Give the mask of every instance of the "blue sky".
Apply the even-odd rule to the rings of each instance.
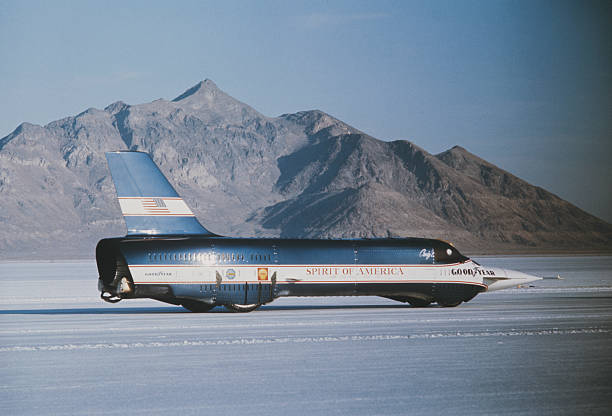
[[[272,1],[178,1],[39,2],[3,0],[0,4],[0,138],[9,133],[23,121],[42,124],[94,107],[102,108],[120,99],[132,105],[160,98],[172,99],[199,81],[209,77],[224,91],[270,116],[318,108],[382,140],[407,139],[435,154],[458,144],[526,180],[547,189],[612,223],[612,2],[608,1]]]

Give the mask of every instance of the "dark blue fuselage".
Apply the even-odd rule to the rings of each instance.
[[[130,277],[137,284],[132,296],[153,298],[173,303],[182,303],[183,299],[203,300],[213,304],[265,304],[279,296],[351,296],[360,295],[383,296],[406,301],[453,299],[467,300],[484,289],[483,285],[442,281],[436,282],[403,280],[405,271],[411,267],[455,265],[470,261],[449,244],[439,240],[414,238],[406,239],[299,240],[295,239],[262,239],[188,236],[137,238],[132,237],[101,240],[97,248],[101,280],[110,286],[119,274],[137,270],[148,270],[144,275],[158,279],[160,273],[168,278],[144,284],[138,278]],[[239,276],[242,271],[260,268],[275,270],[274,274],[263,282]],[[359,280],[335,279],[347,270],[372,273],[372,279]],[[178,275],[180,269],[184,273],[191,273],[192,280]],[[304,270],[313,275],[308,281],[303,278]],[[390,280],[374,279],[381,273]],[[203,270],[213,270],[214,274],[206,274]]]

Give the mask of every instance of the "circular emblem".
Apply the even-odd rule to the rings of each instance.
[[[234,269],[227,269],[225,273],[225,277],[230,280],[232,280],[236,277],[236,273]]]

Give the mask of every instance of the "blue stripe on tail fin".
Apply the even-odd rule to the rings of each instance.
[[[192,212],[165,177],[147,153],[137,152],[120,151],[106,153],[107,162],[114,182],[119,202],[128,230],[128,235],[171,235],[190,234],[213,235],[200,224]]]

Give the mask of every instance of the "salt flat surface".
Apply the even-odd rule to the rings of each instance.
[[[565,280],[542,280],[530,288],[480,294],[470,302],[455,308],[414,308],[381,298],[282,298],[250,314],[232,314],[218,308],[207,314],[190,314],[181,308],[147,300],[124,301],[110,306],[97,297],[95,262],[0,263],[0,414],[264,414],[268,415],[311,414],[317,415],[494,414],[556,415],[563,414],[609,414],[612,403],[612,257],[489,257],[478,259],[482,264],[515,269],[545,276],[561,275]]]

